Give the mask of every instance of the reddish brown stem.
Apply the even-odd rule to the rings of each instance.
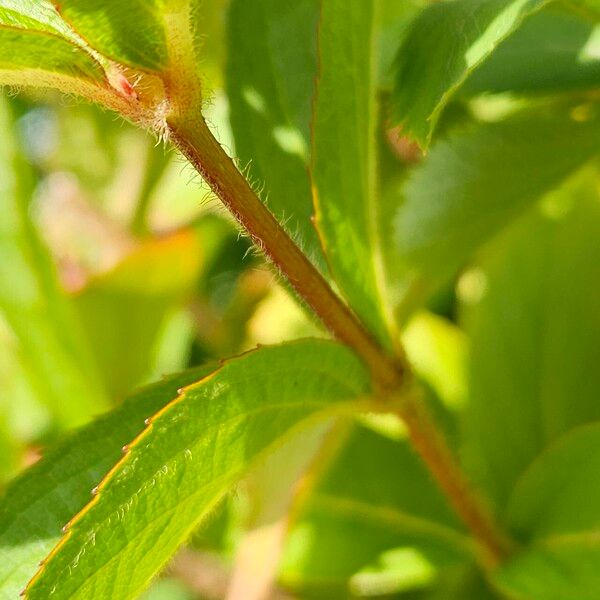
[[[354,314],[333,291],[327,282],[292,240],[251,188],[232,160],[224,151],[203,120],[198,120],[190,126],[186,120],[185,127],[171,126],[171,137],[178,147],[265,254],[280,270],[298,294],[314,311],[323,323],[337,339],[352,348],[363,360],[369,368],[375,381],[384,389],[395,389],[403,379],[405,367],[382,350],[371,335],[364,329]]]
[[[407,427],[410,440],[413,447],[427,467],[438,486],[443,492],[457,514],[470,531],[480,547],[480,562],[487,568],[496,568],[510,553],[513,544],[495,522],[489,510],[460,469],[444,438],[429,412],[421,397],[410,396],[402,399],[402,408],[399,413]]]
[[[436,426],[420,400],[410,395],[402,398],[411,385],[412,373],[404,361],[391,356],[381,347],[288,235],[253,190],[201,118],[173,117],[168,121],[171,139],[272,262],[276,265],[298,294],[311,308],[336,338],[354,350],[369,368],[375,385],[383,397],[401,397],[402,405],[401,415],[407,425],[413,445],[456,511],[483,549],[484,561],[487,566],[495,566],[507,555],[509,543],[469,485]]]

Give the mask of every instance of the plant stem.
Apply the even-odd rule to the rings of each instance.
[[[364,361],[378,385],[384,390],[395,390],[405,378],[406,367],[381,349],[370,333],[366,331],[352,312],[333,291],[327,282],[288,235],[257,195],[215,138],[202,118],[191,122],[186,120],[185,124],[169,123],[171,139],[188,159],[215,193],[254,240],[259,247],[284,275],[297,293],[314,311],[323,323],[337,339],[351,347]]]
[[[495,566],[507,555],[510,545],[465,478],[439,430],[419,398],[406,392],[414,390],[412,373],[405,361],[391,356],[375,340],[288,235],[260,199],[215,138],[202,118],[175,114],[168,121],[171,139],[266,255],[279,269],[302,299],[307,303],[336,338],[354,350],[362,359],[369,369],[378,392],[386,399],[400,399],[401,405],[400,415],[406,423],[413,445],[456,511],[484,551],[484,564],[489,567]]]
[[[479,558],[483,567],[490,569],[497,567],[511,552],[513,544],[495,522],[489,510],[461,470],[448,446],[447,442],[431,415],[422,397],[417,393],[401,399],[402,405],[399,414],[406,425],[411,443],[413,447],[427,467],[439,488],[443,491],[456,513],[467,527],[477,542],[481,551]]]

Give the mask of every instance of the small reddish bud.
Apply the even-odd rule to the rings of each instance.
[[[119,89],[123,94],[125,96],[132,99],[137,100],[138,96],[133,86],[125,76],[118,73],[116,81]]]

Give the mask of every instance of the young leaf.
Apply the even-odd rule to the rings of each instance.
[[[52,449],[37,463],[12,483],[0,501],[0,553],[4,559],[0,563],[0,598],[15,599],[38,568],[39,561],[45,558],[61,537],[61,529],[69,519],[89,502],[91,489],[99,483],[100,479],[122,456],[121,448],[143,430],[145,418],[150,416],[175,397],[179,388],[191,384],[214,370],[217,365],[207,365],[168,379],[136,393],[119,408],[76,432]]]
[[[597,310],[600,284],[596,276],[600,255],[600,207],[593,177],[585,173],[549,198],[544,205],[544,213],[535,212],[517,224],[491,247],[479,270],[472,274],[471,304],[465,307],[465,325],[473,341],[470,374],[471,397],[465,412],[466,435],[470,445],[470,455],[478,474],[502,506],[505,502],[518,476],[543,448],[571,427],[600,418],[600,406],[597,400],[600,376],[596,361],[600,347],[600,314]],[[468,280],[462,287],[466,296]]]
[[[413,548],[435,564],[451,563],[469,556],[469,543],[440,494],[405,440],[392,440],[361,426],[353,431],[343,449],[309,499],[291,533],[282,568],[282,581],[293,588],[327,590],[330,597],[340,597],[347,588],[351,577],[362,568],[376,561],[380,554],[398,547]]]
[[[600,425],[596,423],[571,430],[540,455],[520,480],[511,499],[509,511],[510,525],[529,540],[529,546],[498,573],[497,577],[501,585],[520,597],[536,600],[592,600],[600,596],[600,578],[596,567],[600,558],[600,486],[597,475],[600,468]]]
[[[192,290],[197,281],[203,259],[201,240],[193,230],[186,230],[162,239],[146,242],[109,272],[94,279],[74,297],[74,302],[111,395],[120,399],[147,376],[156,340],[167,318]]]
[[[434,4],[423,12],[414,22],[400,49],[396,65],[396,85],[393,100],[394,115],[406,133],[411,135],[424,147],[428,146],[440,114],[451,98],[475,69],[492,54],[498,45],[521,25],[524,19],[546,4],[549,0],[457,0],[453,2],[442,2]]]
[[[324,262],[317,234],[311,221],[313,208],[308,170],[310,147],[310,122],[313,84],[316,73],[316,31],[318,15],[318,0],[233,0],[229,13],[228,37],[229,57],[226,76],[231,122],[236,144],[236,153],[242,167],[247,166],[250,179],[258,186],[265,185],[262,195],[275,215],[315,263],[323,268]]]
[[[388,318],[377,229],[375,166],[375,128],[376,118],[375,101],[377,73],[375,54],[377,42],[374,34],[375,4],[374,0],[359,0],[349,3],[343,0],[323,0],[319,33],[319,70],[313,125],[313,154],[312,159],[313,191],[317,212],[317,224],[327,258],[336,281],[351,306],[379,339],[388,342]]]
[[[356,401],[369,394],[368,376],[361,364],[346,348],[330,342],[308,340],[288,345],[260,349],[226,363],[212,375],[182,390],[181,395],[153,417],[147,429],[130,444],[125,456],[99,485],[95,499],[73,519],[66,535],[28,586],[26,597],[30,599],[118,598],[125,600],[135,597],[221,499],[263,456],[310,419],[322,419],[327,415],[356,409]]]
[[[3,142],[0,146],[0,210],[3,216],[0,226],[0,281],[5,282],[0,288],[0,310],[18,340],[21,357],[33,385],[39,391],[39,396],[63,425],[81,424],[108,404],[86,341],[71,306],[60,288],[51,259],[41,241],[29,214],[29,202],[32,189],[27,165],[23,159],[16,137],[15,126],[8,102],[0,98],[0,126],[3,133]]]
[[[580,123],[563,112],[526,111],[499,123],[485,125],[455,133],[435,146],[426,160],[413,172],[404,189],[405,201],[399,210],[395,221],[396,237],[399,255],[413,276],[439,280],[451,275],[482,244],[521,214],[545,193],[560,184],[564,179],[598,152],[598,136],[600,132],[600,119],[594,118]]]
[[[542,11],[526,20],[520,29],[500,46],[480,68],[475,71],[465,84],[464,92],[470,94],[486,92],[498,93],[508,91],[521,93],[542,92],[563,92],[598,86],[600,82],[600,58],[594,48],[593,40],[598,30],[597,26],[574,15],[554,9]]]

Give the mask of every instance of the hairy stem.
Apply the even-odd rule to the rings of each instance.
[[[444,437],[430,414],[424,401],[419,395],[410,395],[401,399],[402,407],[399,413],[407,427],[410,440],[413,447],[427,467],[436,483],[443,492],[456,513],[467,527],[477,542],[480,550],[478,558],[483,567],[490,569],[497,567],[511,553],[513,543],[495,522],[490,512],[459,467]]]
[[[171,138],[221,200],[267,256],[280,270],[300,297],[311,307],[323,323],[337,339],[351,347],[365,362],[378,385],[385,390],[395,389],[404,379],[406,368],[380,348],[370,333],[366,331],[352,312],[333,291],[326,281],[288,235],[251,188],[232,160],[214,137],[202,119],[197,119],[191,123],[186,120],[185,124],[169,123]]]
[[[401,398],[401,415],[407,425],[413,445],[458,514],[467,526],[483,550],[485,566],[493,567],[505,557],[509,548],[509,543],[466,480],[436,425],[418,398],[405,392],[414,388],[410,369],[405,361],[391,356],[375,340],[288,235],[252,189],[246,180],[212,134],[202,118],[174,115],[168,121],[171,139],[271,261],[275,264],[298,294],[313,310],[334,337],[354,350],[362,359],[370,370],[375,386],[384,398]]]

